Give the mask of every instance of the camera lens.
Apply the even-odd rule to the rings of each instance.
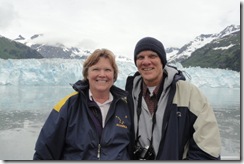
[[[154,160],[155,158],[155,154],[153,149],[150,145],[150,147],[148,146],[144,148],[139,146],[136,146],[135,148],[134,155],[134,159],[139,160]]]

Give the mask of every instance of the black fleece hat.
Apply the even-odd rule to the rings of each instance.
[[[146,50],[150,50],[156,52],[160,58],[164,68],[165,64],[166,66],[167,61],[166,57],[166,53],[163,45],[160,41],[154,38],[150,37],[145,37],[138,41],[135,47],[134,54],[134,61],[136,65],[136,58],[138,54],[142,51]]]

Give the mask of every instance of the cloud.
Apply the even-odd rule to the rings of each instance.
[[[2,29],[6,29],[12,25],[13,23],[13,22],[17,21],[18,15],[14,9],[14,6],[12,4],[8,3],[2,3],[0,7],[0,28]]]
[[[119,1],[111,0],[43,0],[0,0],[7,2],[0,6],[0,28],[0,34],[3,34],[10,38],[15,38],[20,34],[26,37],[31,36],[42,32],[45,36],[49,35],[51,40],[55,40],[63,41],[70,44],[93,48],[101,48],[99,47],[109,48],[119,55],[129,55],[133,54],[133,48],[137,41],[143,37],[148,36],[156,37],[164,43],[165,47],[180,47],[192,40],[197,36],[201,34],[207,34],[220,32],[227,26],[231,24],[240,24],[240,2],[231,0],[186,0],[182,1],[178,0],[165,1],[161,0],[155,0],[151,1],[145,0],[123,0]]]

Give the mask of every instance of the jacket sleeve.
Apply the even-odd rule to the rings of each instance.
[[[63,148],[65,142],[65,138],[67,122],[67,113],[68,103],[63,104],[62,103],[60,107],[60,101],[54,108],[51,112],[41,130],[35,146],[35,152],[33,158],[35,160],[55,160],[60,159],[62,154]]]
[[[196,130],[195,131],[193,135],[193,140],[190,141],[188,156],[189,159],[203,159],[207,160],[220,159],[220,156],[221,142],[219,130],[216,118],[212,108],[208,102],[206,97],[199,91],[199,89],[194,86],[193,86],[190,98],[190,110],[198,117],[192,127]]]
[[[187,82],[183,82],[182,84],[187,86],[183,87],[182,86],[177,89],[181,90],[181,94],[178,95],[178,100],[176,101],[181,101],[181,104],[188,107],[191,113],[192,113],[196,116],[196,120],[193,124],[194,134],[193,132],[193,137],[189,140],[188,145],[188,150],[185,159],[192,159],[197,160],[195,159],[206,160],[220,160],[221,142],[220,134],[216,118],[214,112],[207,99],[197,87]],[[187,87],[187,92],[186,90]]]

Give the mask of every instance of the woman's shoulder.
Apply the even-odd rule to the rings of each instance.
[[[63,98],[55,105],[53,109],[57,111],[61,111],[60,110],[65,103],[71,98],[79,94],[78,93],[77,91],[74,92],[69,94]]]

